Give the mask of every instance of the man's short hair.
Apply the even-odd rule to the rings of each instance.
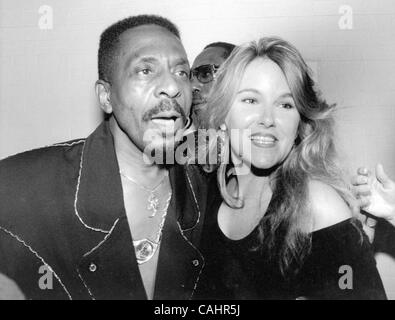
[[[115,23],[109,27],[101,34],[98,55],[98,74],[100,80],[110,81],[112,69],[112,65],[118,49],[119,40],[122,33],[133,28],[144,25],[156,25],[166,29],[180,39],[180,34],[176,25],[167,19],[163,17],[155,15],[139,15],[126,18]]]
[[[211,47],[219,47],[224,49],[225,51],[224,55],[223,56],[224,59],[227,59],[232,52],[236,46],[233,44],[225,42],[215,42],[207,45],[203,50],[204,50]]]

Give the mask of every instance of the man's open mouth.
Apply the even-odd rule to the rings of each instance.
[[[174,125],[177,120],[181,118],[181,116],[179,113],[175,112],[164,112],[166,113],[162,113],[154,115],[151,117],[151,121],[157,125],[166,126]]]
[[[207,102],[204,100],[199,99],[198,101],[197,99],[192,101],[192,105],[195,106],[199,105],[204,104]]]

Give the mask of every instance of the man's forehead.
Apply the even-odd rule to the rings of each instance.
[[[120,52],[121,56],[127,55],[136,57],[149,55],[154,56],[160,56],[164,57],[171,56],[177,58],[186,58],[186,52],[180,40],[176,36],[166,29],[162,27],[154,25],[145,25],[126,30],[120,37]]]
[[[185,53],[179,50],[175,51],[171,50],[164,50],[153,44],[141,47],[136,50],[124,51],[124,54],[127,58],[126,62],[139,61],[150,63],[155,63],[159,61],[168,61],[169,63],[179,65],[184,64],[189,65],[188,59]]]
[[[226,52],[224,48],[218,47],[210,47],[208,48],[203,50],[196,58],[193,64],[193,68],[199,67],[199,66],[208,64],[221,65],[224,61],[225,60],[223,57]]]

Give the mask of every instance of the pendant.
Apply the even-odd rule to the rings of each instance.
[[[158,244],[148,239],[143,239],[141,240],[133,241],[133,243],[137,260],[138,264],[142,264],[148,261],[152,258],[156,251],[158,246]]]
[[[151,218],[155,216],[158,211],[159,204],[159,200],[157,196],[152,192],[151,193],[147,200],[148,200],[148,203],[147,210],[152,211],[152,213],[150,216]]]

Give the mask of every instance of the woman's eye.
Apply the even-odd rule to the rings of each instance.
[[[248,104],[252,104],[256,103],[256,99],[250,98],[246,98],[241,101],[244,102]]]
[[[284,103],[280,105],[285,109],[292,109],[295,107],[291,104],[287,103]]]

